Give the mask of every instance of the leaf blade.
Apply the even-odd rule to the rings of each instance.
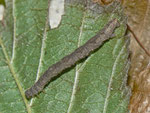
[[[41,74],[52,64],[56,62],[66,55],[70,53],[79,46],[83,44],[94,35],[112,18],[116,16],[117,18],[117,14],[102,14],[102,10],[100,14],[91,10],[86,8],[84,1],[79,1],[80,5],[77,1],[66,1],[65,10],[65,14],[62,19],[61,23],[59,27],[55,29],[48,30],[47,21],[45,25],[47,14],[48,1],[40,1],[38,4],[35,0],[29,1],[22,1],[16,0],[15,2],[16,8],[15,12],[16,18],[16,41],[14,58],[13,63],[13,67],[18,77],[21,86],[25,89],[29,87],[34,83],[37,76]],[[105,100],[104,99],[105,94],[110,74],[111,76],[112,65],[120,50],[126,41],[126,38],[120,39],[116,38],[124,36],[125,28],[123,23],[121,29],[120,27],[122,33],[118,33],[116,37],[108,42],[101,48],[86,59],[77,66],[65,71],[62,76],[51,82],[45,89],[46,94],[39,94],[40,98],[34,98],[30,104],[30,101],[27,103],[32,105],[32,112],[55,112],[59,113],[68,112],[84,112],[82,113],[90,112],[94,113],[98,112],[102,112],[104,105]],[[75,77],[77,73],[79,81],[76,84]],[[108,104],[108,112],[112,107],[109,102]],[[127,58],[128,54],[125,54],[123,60]],[[28,4],[28,6],[24,7],[23,4]],[[87,83],[90,81],[91,82],[88,86]],[[74,84],[75,90],[72,90]],[[116,94],[120,95],[121,91]],[[45,39],[41,38],[45,35]],[[112,48],[116,48],[114,52]],[[26,113],[26,110],[21,111]],[[73,95],[72,99],[71,101],[71,95]],[[98,77],[100,81],[97,80]],[[20,9],[23,7],[23,10]],[[124,112],[125,108],[122,111]],[[113,101],[114,99],[110,100]]]

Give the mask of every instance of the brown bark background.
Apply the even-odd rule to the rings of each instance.
[[[149,57],[137,42],[131,33],[130,34],[130,49],[131,53],[130,56],[131,62],[131,66],[129,71],[129,75],[128,84],[131,88],[132,92],[132,97],[131,95],[129,107],[130,113],[150,113],[150,55]],[[138,39],[147,51],[150,53],[150,0],[120,0],[121,4],[123,5],[124,11],[128,18],[128,24],[136,35]],[[94,0],[94,1],[99,3],[102,5],[106,5],[115,0]]]
[[[139,45],[132,35],[131,34],[130,40],[131,62],[131,67],[129,71],[129,84],[131,87],[132,91],[132,95],[130,101],[129,110],[130,108],[130,113],[150,113],[150,66],[149,62],[150,60],[150,56],[147,55]],[[123,5],[125,9],[125,12],[128,17],[128,23],[134,32],[138,37],[139,41],[143,44],[144,48],[149,52],[150,48],[150,7],[150,1],[148,0],[127,0],[125,1],[124,1]]]

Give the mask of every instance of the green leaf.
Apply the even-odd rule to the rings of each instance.
[[[0,0],[0,4],[4,5],[5,7],[5,0]]]
[[[128,58],[128,38],[124,37],[125,30],[126,30],[124,17],[122,13],[120,5],[116,3],[113,4],[108,7],[101,7],[89,1],[86,4],[85,0],[65,0],[65,13],[61,20],[61,24],[55,29],[50,29],[48,22],[48,0],[6,0],[6,8],[4,24],[6,26],[0,26],[1,35],[0,40],[0,112],[5,113],[127,113],[127,108],[129,96],[125,96],[130,92],[126,86],[126,75],[129,67]],[[49,66],[55,63],[65,56],[72,52],[81,45],[82,45],[99,31],[112,18],[116,18],[120,21],[121,25],[115,32],[116,36],[107,42],[90,56],[75,66],[67,70],[48,84],[44,91],[46,93],[41,93],[36,97],[30,100],[26,100],[24,93],[27,88],[31,87],[43,72],[46,71]]]

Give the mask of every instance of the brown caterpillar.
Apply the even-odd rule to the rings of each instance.
[[[25,94],[28,99],[35,96],[36,95],[40,92],[42,91],[45,86],[51,79],[52,78],[56,76],[66,69],[74,65],[80,60],[90,55],[90,53],[97,49],[98,48],[107,40],[111,38],[114,31],[119,25],[119,23],[117,19],[113,19],[101,30],[95,36],[90,39],[83,45],[76,49],[75,51],[61,59],[61,60],[49,67],[34,85],[30,88],[25,91]]]

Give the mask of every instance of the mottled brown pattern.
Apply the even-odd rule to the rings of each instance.
[[[133,36],[133,34],[132,33],[130,39],[131,63],[131,67],[129,71],[129,80],[128,82],[132,90],[132,95],[130,101],[129,107],[130,113],[150,113],[150,69],[150,57],[146,54],[150,52],[150,8],[150,0],[124,0],[124,4],[123,5],[125,9],[124,11],[128,17],[128,24],[133,31],[137,37],[139,41],[142,45],[147,51],[147,53],[146,53],[137,42]]]
[[[118,1],[122,3],[125,1],[123,0],[93,0],[93,2],[96,2],[102,5],[107,5],[113,2],[114,1]]]
[[[80,60],[90,55],[90,53],[98,48],[107,40],[111,38],[111,36],[116,28],[119,26],[117,19],[114,19],[110,21],[97,35],[93,37],[89,40],[82,46],[76,49],[75,51],[68,55],[63,58],[55,64],[54,64],[47,69],[49,70],[45,71],[45,72],[33,86],[25,91],[25,94],[28,99],[36,95],[40,92],[42,91],[45,86],[52,78],[56,76],[63,71],[68,68],[74,65]]]

